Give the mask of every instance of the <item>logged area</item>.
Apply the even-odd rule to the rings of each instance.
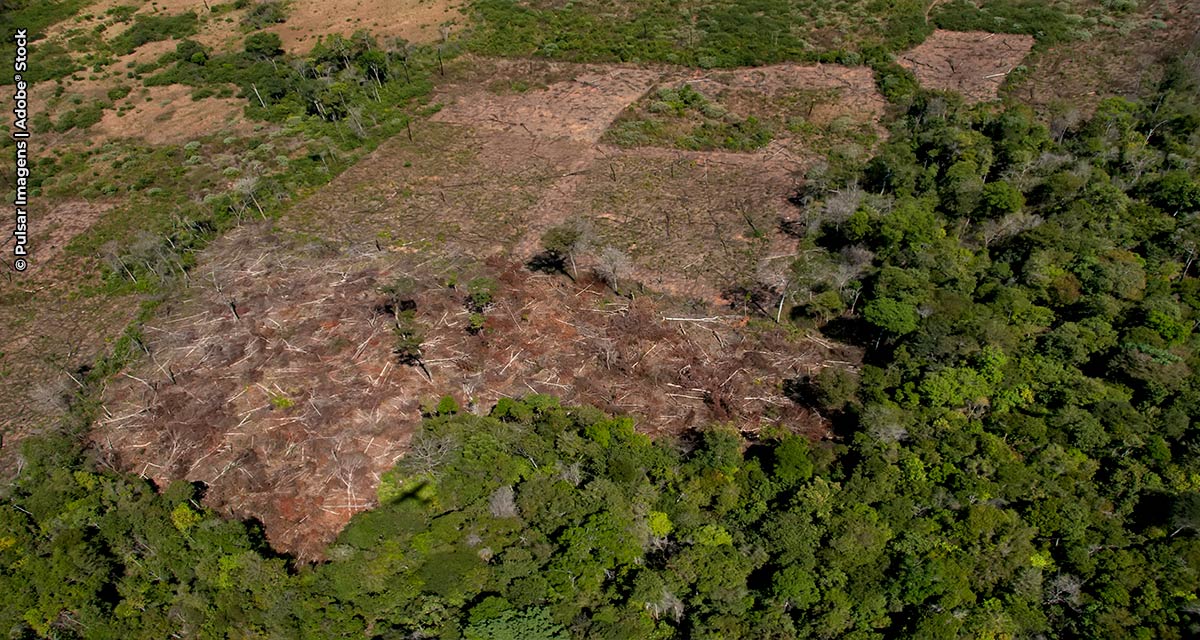
[[[441,90],[447,104],[425,124],[381,147],[318,193],[297,204],[273,233],[240,231],[217,243],[193,269],[195,284],[145,327],[145,347],[155,355],[109,385],[94,440],[119,465],[165,483],[179,479],[204,481],[211,505],[261,519],[274,546],[307,558],[318,557],[352,514],[374,505],[374,489],[419,428],[423,408],[448,395],[467,407],[489,408],[502,398],[540,392],[636,416],[642,433],[678,434],[697,422],[722,421],[752,432],[771,424],[787,424],[814,437],[829,437],[827,421],[787,398],[781,386],[830,366],[854,367],[857,349],[792,334],[759,319],[760,310],[737,297],[762,272],[783,272],[797,241],[779,226],[793,212],[794,178],[816,155],[790,136],[757,153],[614,147],[600,142],[617,115],[656,87],[679,83],[684,71],[553,65],[502,65],[464,77]],[[870,128],[884,105],[865,74],[828,67],[730,71],[700,82],[769,97],[799,88],[847,96],[840,113]],[[378,290],[402,281],[423,340],[419,367],[395,363],[395,307]],[[587,233],[565,276],[530,272],[546,231],[566,223]],[[473,309],[471,286],[488,287],[488,302]],[[779,298],[759,301],[774,316]]]
[[[951,32],[938,30],[918,46],[898,58],[898,63],[913,72],[922,85],[931,88],[956,92],[973,101],[988,101],[996,99],[1000,88],[1009,74],[1026,58],[1034,44],[1033,36],[1000,34],[984,32]]]

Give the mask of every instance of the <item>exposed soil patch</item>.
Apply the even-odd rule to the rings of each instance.
[[[208,98],[193,101],[190,96],[192,89],[181,84],[162,87],[153,87],[133,93],[115,106],[129,105],[133,108],[121,115],[117,110],[106,110],[101,121],[94,126],[93,137],[96,133],[111,138],[139,137],[151,144],[177,144],[207,135],[238,134],[250,131],[253,124],[243,120],[244,101],[236,99]]]
[[[881,115],[885,102],[876,89],[872,72],[868,68],[817,64],[813,65],[782,64],[770,66],[710,72],[691,78],[690,82],[702,87],[706,83],[715,83],[729,90],[752,90],[771,99],[790,95],[799,90],[817,90],[830,89],[837,90],[837,104],[840,112],[861,119],[874,119]]]
[[[763,258],[788,251],[795,243],[775,232],[776,220],[787,212],[787,199],[805,168],[818,153],[809,145],[812,139],[783,129],[777,139],[755,153],[699,152],[674,149],[624,148],[598,143],[616,116],[654,98],[642,96],[652,87],[691,83],[751,114],[784,122],[785,117],[830,124],[840,119],[871,130],[885,107],[869,70],[829,65],[785,65],[704,73],[668,67],[652,69],[553,64],[482,64],[481,72],[493,90],[478,90],[478,79],[469,76],[442,92],[447,105],[434,120],[470,126],[470,144],[453,156],[472,160],[436,170],[436,186],[455,185],[454,191],[441,188],[435,198],[422,194],[435,185],[433,178],[411,175],[424,154],[392,149],[362,164],[397,190],[410,192],[410,199],[385,208],[405,217],[401,228],[421,228],[411,217],[414,200],[441,212],[425,218],[446,226],[473,214],[476,221],[457,223],[473,229],[502,219],[506,224],[488,237],[512,247],[522,260],[536,253],[542,232],[575,217],[589,221],[596,232],[595,250],[613,245],[633,258],[631,278],[653,289],[712,303],[721,301],[720,292],[753,276]],[[532,206],[481,216],[463,197],[501,173],[510,176],[476,195],[486,212],[489,197],[519,189]],[[446,141],[431,144],[443,154],[457,143]],[[446,132],[450,140],[461,139],[462,133]],[[503,90],[516,85],[523,91]]]
[[[117,302],[107,297],[78,295],[78,285],[93,278],[94,262],[64,253],[65,245],[116,205],[111,201],[65,200],[42,197],[30,201],[31,228],[29,269],[21,274],[14,273],[7,257],[2,266],[4,273],[0,280],[0,326],[5,327],[0,342],[0,402],[7,410],[0,413],[0,433],[4,447],[0,454],[0,467],[21,438],[58,419],[67,407],[66,397],[76,391],[80,368],[90,366],[107,345],[106,340],[119,333],[137,310],[136,300]],[[12,237],[0,246],[5,256],[12,256]]]
[[[601,71],[581,66],[576,77],[520,93],[498,94],[482,89],[458,97],[455,101],[433,117],[435,121],[468,125],[478,129],[508,132],[525,132],[534,137],[549,139],[565,138],[585,142],[597,142],[620,111],[641,96],[663,74],[658,71],[629,67],[609,67]]]
[[[47,206],[41,206],[45,201],[35,201],[31,214],[33,225],[30,241],[31,252],[37,257],[30,264],[30,269],[26,274],[34,276],[47,275],[55,268],[55,264],[66,246],[75,236],[85,231],[101,218],[104,213],[113,208],[114,204],[107,202],[92,202],[85,200],[70,200],[55,202]],[[6,253],[10,253],[11,238],[3,247]]]
[[[0,346],[0,368],[5,374],[0,380],[0,401],[7,409],[0,414],[0,435],[3,439],[4,452],[0,452],[0,465],[22,436],[30,434],[60,418],[67,407],[67,396],[76,392],[80,368],[92,365],[97,355],[107,348],[108,340],[126,326],[137,312],[137,300],[132,298],[115,304],[111,297],[75,297],[73,283],[40,279],[3,281],[0,291],[8,303],[0,306],[0,324],[5,330]],[[35,278],[50,270],[35,266],[42,258],[38,253],[32,267]]]
[[[912,71],[925,88],[957,91],[971,102],[995,101],[999,89],[1005,79],[1031,51],[1035,40],[1032,36],[981,32],[958,32],[937,30],[921,44],[897,58],[899,64]]]
[[[600,170],[589,173],[574,194],[577,203],[573,210],[588,212],[597,246],[615,246],[633,259],[629,278],[654,290],[715,304],[726,304],[721,292],[753,280],[761,262],[770,255],[795,253],[795,240],[777,232],[776,222],[790,211],[787,198],[797,186],[796,174],[806,161],[791,154],[787,146],[774,145],[758,153],[700,152],[648,148],[625,150],[611,149]]]
[[[701,421],[731,421],[753,432],[765,422],[780,422],[816,437],[828,435],[821,419],[782,396],[782,380],[808,373],[830,360],[851,361],[853,352],[830,353],[814,342],[789,340],[780,329],[745,327],[745,318],[717,310],[681,307],[665,298],[615,296],[597,281],[535,274],[499,258],[481,266],[469,258],[376,250],[374,246],[299,246],[281,237],[244,229],[221,241],[200,267],[189,299],[173,306],[146,329],[149,357],[111,385],[94,440],[125,466],[162,482],[181,477],[209,483],[211,504],[263,520],[274,545],[313,559],[354,513],[372,505],[379,474],[393,465],[419,423],[421,404],[449,393],[469,410],[486,411],[498,398],[542,392],[639,416],[641,432],[671,432]],[[394,319],[381,309],[379,287],[402,275],[416,279],[416,318],[424,334],[423,368],[399,364],[392,350]],[[444,285],[456,273],[464,280],[473,273],[489,273],[498,283],[482,334],[470,334],[464,288]]]
[[[412,43],[428,43],[438,41],[464,25],[465,19],[456,0],[295,0],[289,4],[286,22],[269,29],[279,34],[287,52],[306,53],[316,44],[319,36],[337,33],[348,35],[360,29],[367,30],[379,38],[401,38]]]

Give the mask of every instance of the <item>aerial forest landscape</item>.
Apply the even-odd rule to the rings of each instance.
[[[1194,0],[0,0],[0,181],[5,192],[0,282],[0,639],[853,639],[1183,639],[1200,637],[1200,4]]]

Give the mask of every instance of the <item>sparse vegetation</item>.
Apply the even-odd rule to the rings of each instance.
[[[127,55],[146,43],[172,39],[182,39],[195,34],[198,26],[198,16],[193,12],[187,12],[176,15],[164,16],[141,14],[135,16],[132,24],[112,42],[112,47],[116,55]]]
[[[414,310],[406,310],[395,313],[394,341],[393,352],[400,363],[407,365],[417,365],[421,363],[422,357],[422,345],[425,339]]]
[[[579,275],[575,263],[576,257],[589,249],[593,241],[591,228],[584,221],[577,219],[569,223],[554,226],[546,231],[541,238],[543,252],[534,258],[530,266],[536,270],[546,270],[564,272],[573,279]]]
[[[941,28],[960,31],[981,30],[1025,34],[1035,36],[1039,42],[1049,44],[1088,37],[1086,29],[1090,22],[1084,16],[1064,11],[1059,7],[1035,0],[989,0],[975,4],[964,0],[953,0],[939,5],[934,15],[935,22]]]
[[[645,113],[631,112],[622,116],[606,134],[607,140],[621,146],[662,146],[698,150],[724,149],[734,151],[751,151],[761,148],[771,141],[773,135],[770,129],[754,116],[740,118],[727,112],[688,84],[684,84],[677,89],[660,88],[645,108]]]
[[[482,312],[493,302],[498,285],[494,279],[484,276],[472,279],[467,286],[467,306],[476,312]]]
[[[862,61],[861,52],[882,47],[895,51],[919,42],[930,30],[924,19],[925,3],[905,0],[883,4],[859,0],[834,4],[811,1],[797,3],[778,0],[737,0],[725,3],[696,3],[680,6],[666,1],[605,3],[585,1],[555,8],[497,0],[478,0],[473,3],[480,21],[479,31],[470,46],[482,54],[515,56],[536,55],[579,61],[657,61],[711,68],[765,64],[787,60]],[[607,18],[615,12],[625,16],[620,21]]]

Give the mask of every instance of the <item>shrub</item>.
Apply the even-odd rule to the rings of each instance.
[[[62,114],[53,126],[53,130],[57,132],[65,132],[75,128],[82,129],[88,128],[100,121],[105,107],[104,103],[94,102],[92,104],[68,111]]]
[[[257,30],[274,24],[283,23],[286,19],[286,10],[282,2],[268,0],[253,5],[242,20],[242,24],[246,29]]]
[[[198,29],[198,17],[193,11],[176,15],[166,16],[140,14],[136,16],[134,24],[112,42],[114,52],[118,55],[127,55],[146,43],[170,39],[182,39],[195,34]]]
[[[205,65],[208,59],[208,51],[198,42],[188,39],[183,39],[176,45],[176,55],[179,61],[199,65]]]
[[[480,277],[471,280],[468,284],[467,289],[468,296],[466,305],[477,313],[481,313],[489,305],[493,302],[494,296],[498,285],[495,280],[487,277]]]
[[[452,415],[458,413],[460,409],[459,405],[453,397],[449,395],[446,395],[441,398],[437,405],[435,410],[437,415]]]
[[[249,55],[271,58],[281,55],[283,52],[281,39],[277,34],[268,32],[260,32],[248,36],[245,40],[244,49]]]
[[[481,313],[472,313],[469,315],[467,331],[474,336],[478,334],[484,329],[486,322],[486,317]]]
[[[119,100],[127,96],[131,92],[131,88],[122,84],[121,86],[110,88],[107,93],[108,98],[113,101]]]
[[[391,282],[379,288],[380,293],[385,296],[385,301],[379,311],[395,315],[401,312],[411,310],[416,308],[415,298],[417,289],[417,283],[413,278],[402,275],[397,277]]]

